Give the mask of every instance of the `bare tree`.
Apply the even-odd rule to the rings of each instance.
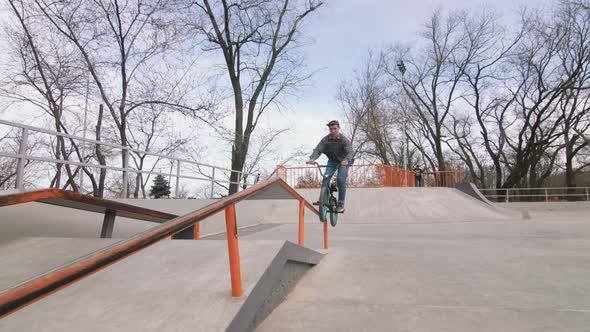
[[[13,63],[17,63],[21,66],[11,66],[15,69],[0,89],[0,94],[13,100],[29,104],[41,109],[51,117],[55,131],[69,133],[66,123],[66,113],[79,93],[84,80],[80,64],[67,47],[60,46],[58,41],[45,31],[45,27],[39,24],[34,12],[27,2],[10,0],[9,4],[17,23],[16,27],[8,25],[5,28],[8,33],[13,56]],[[52,150],[55,158],[69,161],[72,152],[77,153],[78,160],[82,160],[77,142],[69,140],[70,148],[66,147],[66,139],[58,135]],[[69,164],[56,163],[56,175],[50,186],[60,187],[63,167],[66,171],[67,179],[65,187],[70,186],[74,191],[78,191],[78,187],[74,179],[79,169],[73,170]],[[85,172],[91,177],[91,172]]]
[[[572,31],[564,27],[565,22],[542,17],[537,13],[527,17],[531,28],[519,48],[513,63],[517,78],[516,84],[519,88],[510,92],[515,101],[511,109],[517,122],[521,126],[513,133],[503,132],[506,138],[506,143],[512,152],[510,157],[502,156],[509,172],[502,185],[504,189],[525,183],[538,187],[551,172],[539,172],[539,163],[546,154],[551,163],[555,163],[554,150],[563,147],[556,142],[563,134],[561,130],[565,115],[559,111],[559,102],[568,90],[574,87],[581,72],[590,59],[587,42],[582,41],[580,52],[571,52],[569,41]]]
[[[571,88],[564,91],[559,106],[563,119],[563,135],[565,158],[565,186],[570,187],[576,187],[575,174],[589,164],[583,163],[576,168],[574,164],[577,155],[588,146],[588,142],[582,139],[577,132],[586,132],[590,126],[590,122],[588,118],[590,111],[590,59],[587,55],[590,51],[588,43],[590,36],[590,9],[587,5],[589,1],[577,2],[564,0],[560,3],[558,19],[562,20],[562,26],[569,30],[567,41],[560,55],[563,70],[568,74],[577,69],[576,63],[582,62]]]
[[[167,69],[163,64],[166,55],[180,42],[182,34],[176,22],[175,12],[184,8],[176,8],[177,2],[170,0],[105,0],[56,2],[41,0],[35,0],[38,10],[75,48],[88,70],[98,93],[117,128],[121,146],[128,146],[128,118],[131,112],[145,106],[155,104],[185,113],[207,122],[213,122],[211,106],[208,102],[197,101],[190,104],[177,95],[174,89],[152,100],[154,88],[145,91],[140,84],[149,72]],[[161,90],[170,85],[160,84]],[[165,78],[172,75],[161,75]]]
[[[0,157],[0,190],[7,190],[14,189],[16,185],[16,180],[18,169],[18,160],[14,158]],[[21,136],[18,131],[13,129],[7,132],[7,133],[0,137],[0,151],[2,151],[14,154],[18,154],[21,141],[20,142]],[[25,177],[23,180],[30,180],[27,182],[32,183],[34,170],[31,170],[31,160],[27,160],[24,165]],[[36,139],[34,142],[28,142],[26,153],[31,154],[39,145]]]
[[[165,109],[157,105],[147,105],[147,109],[141,112],[141,116],[134,114],[130,114],[129,146],[136,150],[147,151],[160,155],[172,155],[185,145],[189,139],[178,137],[174,137],[169,128],[171,128],[170,124],[166,117]],[[148,164],[146,163],[147,153],[132,151],[131,156],[137,170],[142,171],[147,165],[152,172],[163,158],[158,156]],[[150,173],[146,176],[141,172],[137,172],[135,178],[135,183],[134,198],[138,198],[140,190],[143,198],[147,198],[146,187],[150,180]]]
[[[473,62],[480,46],[476,43],[470,42],[470,35],[478,33],[472,29],[480,28],[471,21],[467,11],[455,11],[444,17],[441,12],[435,12],[430,19],[421,35],[427,42],[420,56],[411,57],[407,55],[405,61],[408,65],[408,70],[403,87],[411,101],[423,127],[428,133],[425,137],[436,160],[436,165],[439,170],[446,170],[443,146],[446,135],[445,128],[445,122],[451,113],[457,99],[461,96],[460,86],[464,69]],[[399,83],[402,77],[392,65],[388,71]],[[391,56],[397,57],[400,53],[391,52]],[[395,64],[395,59],[391,59],[387,64]]]
[[[277,142],[280,136],[289,131],[289,129],[287,129],[269,130],[264,132],[260,132],[260,134],[252,140],[251,144],[250,151],[255,153],[250,153],[244,166],[244,175],[242,179],[244,187],[249,180],[255,181],[258,179],[249,179],[250,175],[259,178],[265,166],[268,166],[268,162],[271,157],[279,154],[277,147]],[[277,164],[273,165],[273,167]]]
[[[202,25],[198,26],[199,31],[205,35],[208,43],[206,50],[221,51],[233,94],[233,108],[235,112],[235,121],[233,131],[231,170],[243,171],[247,159],[251,137],[257,126],[261,115],[271,107],[278,105],[281,96],[299,86],[309,75],[301,72],[302,60],[294,51],[302,23],[307,16],[318,9],[324,2],[315,0],[297,1],[284,0],[280,1],[261,0],[247,1],[231,1],[224,0],[214,3],[207,0],[193,2],[200,10]],[[239,173],[232,171],[229,195],[238,191]]]
[[[343,81],[340,85],[339,92],[337,97],[347,125],[351,130],[351,139],[354,150],[354,157],[374,158],[382,164],[409,167],[403,164],[404,140],[399,134],[403,117],[399,102],[396,102],[397,96],[387,80],[383,57],[375,57],[370,51],[361,71],[354,70],[353,79]]]
[[[499,17],[492,12],[484,11],[478,20],[471,24],[477,27],[467,34],[469,43],[478,46],[478,50],[473,61],[463,68],[463,72],[465,79],[466,93],[460,97],[466,104],[467,108],[473,110],[467,116],[458,118],[453,116],[453,135],[459,148],[456,153],[460,155],[467,166],[472,178],[479,184],[483,185],[488,182],[486,178],[487,159],[491,161],[495,174],[496,187],[500,188],[503,178],[502,152],[506,145],[506,137],[499,128],[508,128],[515,122],[508,123],[506,112],[515,102],[516,98],[505,90],[504,82],[510,79],[512,74],[509,68],[508,64],[525,32],[524,24],[512,34],[499,24]],[[472,134],[472,117],[478,126],[479,135]],[[487,158],[482,158],[478,146],[483,145]]]
[[[581,131],[587,129],[584,101],[588,61],[586,26],[588,21],[579,7],[567,12],[570,1],[563,1],[558,9],[545,17],[538,12],[523,12],[521,25],[515,30],[508,31],[498,24],[498,17],[492,12],[484,10],[479,15],[467,14],[447,22],[442,44],[436,41],[436,28],[429,36],[435,48],[434,54],[449,61],[412,61],[408,92],[422,121],[413,132],[418,132],[429,141],[432,153],[440,164],[434,137],[445,134],[439,138],[467,168],[471,178],[482,186],[489,182],[489,162],[495,173],[493,177],[497,188],[507,188],[515,186],[540,186],[555,170],[561,152],[565,146],[566,154],[577,153],[585,147],[585,142],[580,143],[577,150],[572,147],[579,138],[572,126],[579,126]],[[431,73],[420,68],[451,74],[450,76],[420,75],[415,73]],[[441,88],[446,98],[441,101],[435,97],[434,90]],[[454,43],[453,34],[463,36],[462,42]],[[433,105],[436,99],[440,105],[438,113],[426,101]],[[560,136],[565,139],[566,144],[559,143]],[[428,27],[436,26],[437,18]],[[410,137],[418,148],[420,144]],[[566,164],[572,164],[573,155]],[[430,154],[423,151],[428,160]],[[430,77],[425,82],[421,77]],[[478,127],[477,131],[472,130],[474,125]],[[450,96],[454,90],[456,98]],[[436,122],[437,113],[441,121]],[[461,110],[471,110],[468,114]]]

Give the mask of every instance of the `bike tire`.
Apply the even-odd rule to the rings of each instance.
[[[322,222],[326,221],[329,208],[329,197],[328,188],[326,187],[322,187],[320,191],[319,208],[319,214],[320,222]]]
[[[330,202],[330,223],[332,227],[335,227],[337,223],[338,218],[338,214],[336,211],[337,203],[335,198],[333,197],[331,197]]]

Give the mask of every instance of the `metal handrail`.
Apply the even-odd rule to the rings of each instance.
[[[545,197],[545,201],[548,202],[550,198],[557,197],[585,197],[585,201],[590,201],[590,187],[545,187],[541,188],[535,187],[537,188],[477,188],[485,197],[498,199],[499,198],[505,199],[506,202],[513,202],[518,198],[522,198],[529,197],[533,198],[538,197]],[[524,192],[530,192],[533,191],[544,191],[544,194],[532,193],[521,193]],[[498,192],[506,192],[503,194],[492,194]],[[578,191],[578,193],[568,193],[571,191]],[[563,192],[554,192],[558,190]]]
[[[177,217],[177,215],[112,200],[86,195],[80,193],[54,188],[24,192],[19,192],[0,195],[0,208],[2,207],[33,202],[38,202],[82,210],[96,212],[100,212],[96,208],[114,211],[125,214],[121,216],[129,218],[156,222],[160,223]]]
[[[49,162],[76,166],[120,171],[123,172],[123,188],[122,197],[127,198],[127,187],[128,181],[127,172],[131,172],[137,174],[151,174],[173,176],[177,179],[175,192],[178,197],[179,185],[178,179],[182,178],[186,179],[197,180],[211,181],[211,195],[213,195],[215,184],[219,183],[240,184],[244,184],[240,181],[216,180],[215,178],[216,170],[228,171],[234,173],[240,174],[242,179],[245,176],[251,176],[254,180],[252,184],[256,184],[258,177],[254,174],[216,166],[209,164],[196,162],[186,159],[164,155],[134,148],[77,136],[56,131],[4,120],[0,119],[0,125],[5,125],[11,127],[22,129],[22,137],[19,152],[18,154],[2,152],[0,150],[0,156],[11,158],[18,159],[19,163],[17,171],[16,189],[24,190],[23,178],[24,176],[24,164],[26,160],[31,160]],[[28,131],[42,133],[71,139],[83,142],[119,149],[126,155],[123,161],[124,165],[120,167],[100,165],[53,158],[38,157],[25,154],[27,142]],[[153,171],[147,171],[130,168],[128,164],[128,152],[134,152],[156,157],[167,159],[177,163],[177,174],[172,174]],[[180,163],[186,163],[191,165],[212,168],[212,175],[210,178],[206,177],[197,177],[182,175],[180,173]]]
[[[98,165],[78,162],[60,159],[49,158],[32,156],[27,156],[26,159],[28,160],[32,160],[49,162],[53,162],[83,167],[91,167],[105,169],[110,170],[125,171],[126,169],[120,167],[112,166]],[[131,168],[127,168],[127,170],[135,173],[163,175],[169,175],[169,173],[158,172],[154,171],[140,170]],[[210,181],[210,178],[193,177],[191,176],[182,175],[179,177],[183,178],[197,180],[203,180]],[[0,152],[0,156],[16,158],[20,158],[20,155],[16,154],[6,153]],[[241,184],[241,182],[235,182],[224,180],[215,180],[216,183],[220,183]]]
[[[480,192],[481,191],[510,191],[535,190],[567,190],[586,189],[590,189],[590,187],[539,187],[535,188],[478,188]]]
[[[225,210],[232,293],[233,297],[240,297],[243,293],[241,279],[239,251],[237,234],[235,205],[239,202],[263,193],[265,191],[278,186],[299,202],[299,245],[304,246],[304,208],[306,207],[315,214],[320,215],[316,208],[280,178],[273,178],[215,202],[189,214],[175,218],[164,223],[159,227],[151,229],[92,253],[19,284],[0,293],[0,318],[10,314],[64,287],[144,249],[162,240],[170,237],[191,227],[223,210]],[[324,221],[324,249],[328,248],[328,233],[327,222]]]
[[[511,197],[545,197],[545,195],[543,194],[524,194],[518,195],[511,195]],[[570,196],[575,197],[586,196],[586,194],[585,193],[582,193],[578,194],[553,194],[549,196]],[[504,197],[507,195],[486,195],[486,197]]]
[[[143,150],[135,149],[131,147],[114,144],[81,137],[63,133],[51,130],[18,123],[8,121],[0,119],[0,124],[34,131],[49,134],[78,140],[99,145],[107,146],[119,149],[126,150],[133,152],[142,153],[153,156],[158,157],[189,163],[201,166],[214,168],[222,170],[234,172],[244,174],[244,172],[221,167],[204,163],[195,162],[191,160],[168,156],[155,153]],[[253,174],[248,173],[249,176]]]

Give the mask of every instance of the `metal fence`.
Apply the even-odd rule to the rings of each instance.
[[[353,188],[395,187],[416,187],[416,174],[412,171],[381,164],[363,164],[361,165],[353,165],[348,168],[347,186]],[[286,167],[278,164],[276,174],[294,188],[319,188],[321,184],[321,176],[317,166]],[[464,180],[464,171],[446,171],[424,172],[422,175],[423,181],[423,185],[429,187],[453,187]],[[327,166],[320,166],[324,169]]]
[[[70,165],[85,168],[105,169],[122,173],[122,188],[121,197],[128,197],[129,173],[142,174],[151,174],[175,177],[174,197],[179,197],[180,179],[200,180],[210,182],[211,198],[214,193],[215,185],[222,183],[229,184],[233,183],[246,187],[258,182],[258,175],[246,173],[216,166],[167,155],[163,155],[116,144],[80,137],[59,132],[3,120],[0,119],[0,124],[11,128],[20,130],[19,149],[18,154],[0,151],[0,157],[12,158],[17,160],[16,182],[15,189],[24,190],[25,167],[26,161],[37,161],[50,163]],[[80,161],[76,161],[38,156],[27,154],[27,147],[32,133],[40,133],[85,143],[90,144],[94,147],[98,146],[105,147],[120,151],[118,157],[122,159],[122,167],[96,164]],[[129,165],[129,152],[134,152],[167,160],[176,167],[175,173],[167,173],[134,168]],[[202,171],[200,177],[181,173],[183,164],[210,170],[206,176]],[[222,173],[226,174],[238,173],[240,181],[232,182],[225,178],[221,178]]]
[[[482,194],[488,199],[493,202],[540,202],[563,201],[586,201],[590,202],[590,187],[547,187],[543,188],[531,188],[485,189],[479,189]]]
[[[457,184],[464,182],[465,178],[464,171],[460,170],[452,170],[450,171],[442,171],[424,172],[423,177],[424,185],[427,187],[444,187],[455,188]]]

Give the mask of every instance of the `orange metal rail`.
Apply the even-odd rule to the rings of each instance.
[[[240,297],[242,292],[238,239],[236,225],[235,204],[249,198],[254,198],[269,189],[281,189],[293,198],[299,201],[299,245],[304,245],[304,219],[303,208],[307,206],[314,214],[320,215],[316,209],[292,188],[279,178],[273,178],[249,188],[239,193],[227,197],[189,214],[168,221],[157,228],[148,230],[131,238],[102,249],[90,254],[47,274],[36,277],[22,284],[9,289],[0,294],[0,318],[49,295],[68,285],[100,270],[159,241],[172,236],[176,233],[182,231],[219,212],[225,210],[232,293],[233,297]],[[327,222],[324,221],[324,248],[328,248]],[[195,238],[198,238],[198,228],[195,228]]]
[[[32,202],[37,202],[100,213],[104,213],[108,210],[117,212],[118,216],[161,223],[177,217],[177,215],[171,214],[114,201],[59,189],[44,189],[35,191],[21,192],[0,196],[0,207]]]

